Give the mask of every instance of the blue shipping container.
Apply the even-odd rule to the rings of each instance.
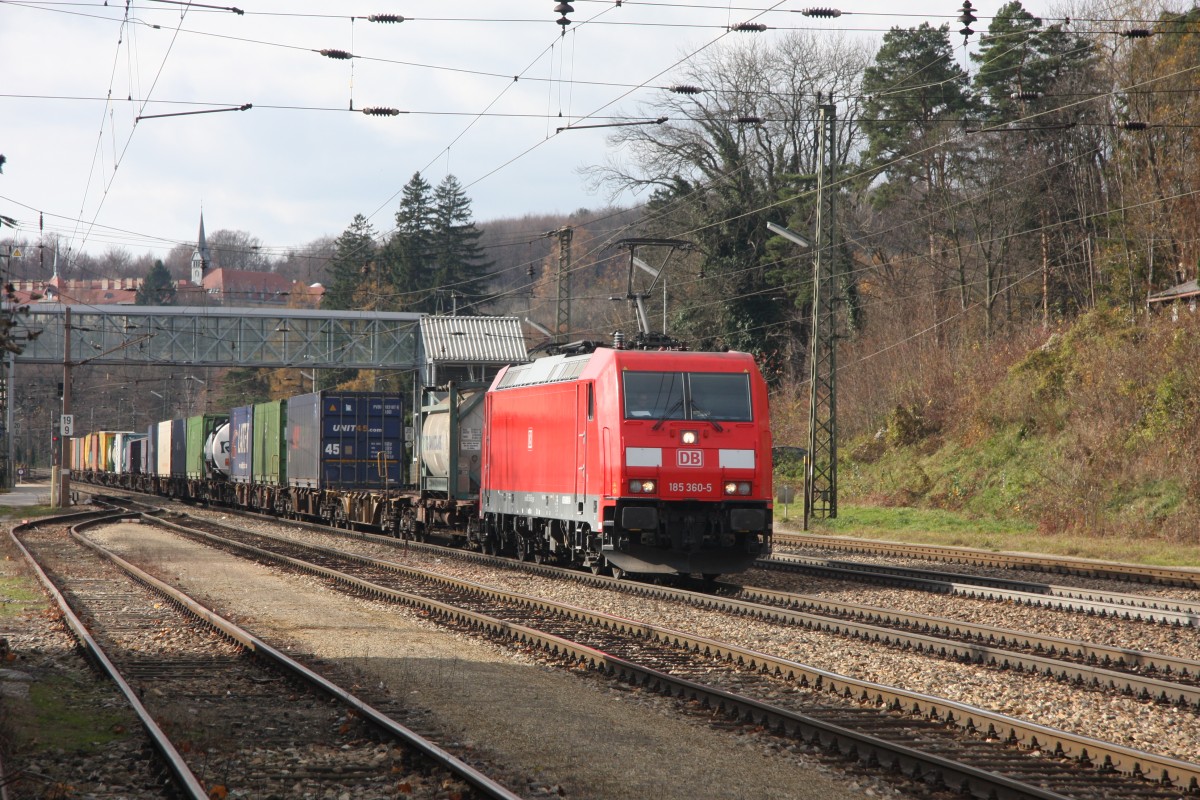
[[[232,409],[230,415],[229,451],[230,455],[230,479],[236,483],[249,483],[252,479],[251,467],[252,461],[252,442],[254,406],[245,406]]]
[[[287,403],[287,480],[289,486],[325,489],[367,489],[398,488],[401,483],[401,468],[404,456],[402,403],[399,397],[389,394],[325,390],[290,398]]]

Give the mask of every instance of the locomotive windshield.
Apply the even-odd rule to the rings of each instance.
[[[746,374],[715,373],[635,372],[627,371],[623,374],[624,386],[625,419],[686,420],[752,421],[749,378]]]

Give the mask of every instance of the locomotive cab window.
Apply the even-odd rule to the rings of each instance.
[[[626,371],[623,376],[625,419],[678,420],[689,419],[740,422],[753,420],[751,403],[749,378],[746,374],[724,373],[675,373]]]

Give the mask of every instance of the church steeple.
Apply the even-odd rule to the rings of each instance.
[[[203,216],[201,211],[198,241],[191,260],[191,280],[194,285],[198,286],[202,285],[204,274],[208,271],[211,261],[205,235]]]

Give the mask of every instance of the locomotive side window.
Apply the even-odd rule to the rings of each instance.
[[[625,371],[624,376],[625,419],[681,420],[690,419],[740,422],[753,420],[750,393],[749,377],[745,374],[723,373],[670,373]]]
[[[739,422],[753,420],[748,375],[724,373],[726,374],[689,374],[689,418]]]

